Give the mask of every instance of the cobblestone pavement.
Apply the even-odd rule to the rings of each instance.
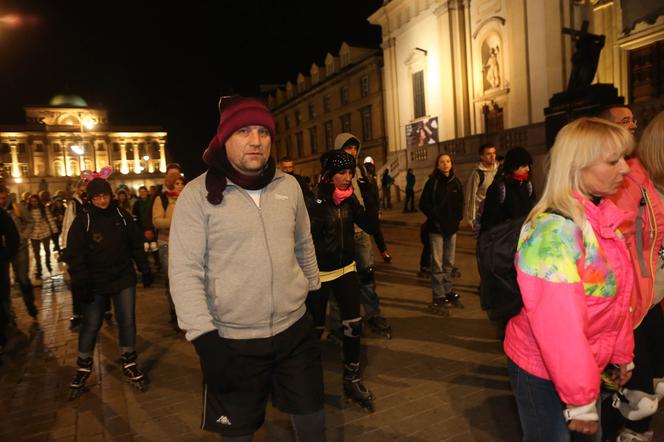
[[[417,223],[421,221],[421,214],[402,214],[396,210],[386,212],[385,237],[394,258],[392,264],[377,263],[378,292],[382,301],[383,313],[392,323],[394,339],[388,340],[367,331],[363,344],[364,379],[376,397],[376,413],[370,414],[341,400],[340,349],[334,343],[322,341],[326,390],[327,441],[399,441],[412,442],[435,441],[519,441],[519,424],[505,369],[505,359],[490,323],[479,307],[477,293],[478,278],[474,262],[474,242],[468,232],[461,232],[457,244],[457,262],[462,274],[455,284],[465,303],[465,309],[454,309],[449,319],[436,316],[425,310],[431,296],[428,281],[416,276],[421,248]],[[138,392],[122,380],[115,325],[104,323],[96,348],[94,371],[89,383],[89,391],[76,400],[68,401],[68,385],[75,368],[77,335],[67,329],[71,308],[70,295],[60,271],[53,277],[45,280],[37,294],[39,317],[36,323],[28,316],[16,290],[12,299],[18,328],[0,362],[0,441],[218,441],[218,436],[200,431],[201,377],[197,356],[192,346],[168,324],[167,304],[161,287],[137,290],[137,306],[139,362],[150,380],[147,392]],[[256,435],[255,441],[290,441],[293,437],[287,415],[269,407],[266,423]],[[656,429],[664,435],[661,414]]]

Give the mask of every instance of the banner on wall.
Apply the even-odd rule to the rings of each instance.
[[[413,123],[406,125],[406,135],[407,147],[410,149],[416,148],[438,143],[438,117],[431,117],[427,119],[423,119]]]

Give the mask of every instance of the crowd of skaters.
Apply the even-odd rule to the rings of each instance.
[[[178,164],[169,165],[162,189],[140,187],[136,196],[125,185],[113,191],[103,172],[86,175],[70,199],[41,193],[16,199],[0,188],[0,219],[6,246],[3,263],[2,346],[10,320],[8,300],[10,262],[29,314],[37,318],[28,266],[28,243],[32,246],[37,280],[42,277],[41,248],[45,250],[47,271],[51,274],[50,245],[67,265],[73,300],[72,329],[79,329],[77,368],[71,387],[75,396],[81,392],[92,369],[92,354],[99,329],[112,301],[116,315],[123,374],[142,390],[144,384],[136,352],[135,294],[139,271],[143,287],[154,281],[147,254],[164,274],[169,317],[193,344],[200,359],[204,382],[203,429],[220,433],[225,441],[249,441],[264,421],[266,399],[290,415],[298,441],[324,441],[323,386],[319,341],[324,333],[329,305],[330,331],[342,346],[342,390],[346,398],[373,412],[373,394],[363,383],[359,351],[364,324],[389,337],[392,329],[381,311],[373,271],[372,238],[386,263],[392,261],[380,229],[380,209],[391,207],[389,169],[378,178],[372,158],[361,161],[361,139],[348,132],[336,136],[334,149],[320,156],[320,175],[315,183],[294,173],[293,160],[285,156],[277,163],[270,154],[275,120],[262,102],[240,96],[221,98],[219,127],[203,156],[209,170],[186,185]],[[550,153],[550,163],[542,196],[535,194],[531,173],[533,159],[525,148],[514,147],[498,158],[495,145],[481,145],[478,162],[464,186],[455,174],[453,154],[438,154],[417,205],[427,218],[422,230],[423,249],[420,274],[431,277],[432,311],[448,317],[450,307],[460,305],[460,296],[454,289],[456,236],[463,219],[478,236],[509,220],[525,218],[514,262],[524,308],[497,327],[508,359],[508,369],[526,441],[605,440],[637,442],[654,440],[650,422],[664,393],[664,357],[659,340],[664,336],[662,308],[664,253],[664,112],[651,121],[637,146],[635,139],[636,120],[627,106],[612,106],[593,118],[583,117],[562,128]],[[414,211],[414,172],[408,171],[404,211]]]

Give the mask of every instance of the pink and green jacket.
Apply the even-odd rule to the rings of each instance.
[[[518,281],[524,304],[520,313],[509,321],[504,342],[504,351],[518,366],[532,375],[552,381],[562,401],[571,406],[585,405],[596,400],[600,391],[600,373],[608,363],[625,364],[632,361],[634,344],[631,322],[628,313],[633,274],[629,254],[623,237],[618,228],[626,214],[609,201],[604,199],[598,206],[580,197],[590,227],[583,230],[571,220],[554,213],[542,213],[522,228],[515,260]]]

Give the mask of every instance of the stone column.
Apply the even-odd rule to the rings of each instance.
[[[126,144],[128,143],[122,142],[124,143],[120,143],[121,165],[121,173],[124,174],[128,174],[129,172],[128,163],[127,165]]]
[[[17,178],[21,176],[21,172],[19,164],[17,148],[17,146],[14,142],[10,146],[11,157],[12,169],[12,177]]]
[[[134,140],[133,145],[133,153],[134,169],[134,173],[139,174],[140,174],[141,170],[139,152],[139,144],[137,140]]]
[[[166,165],[165,145],[165,141],[159,141],[160,166],[159,168],[160,172],[165,173],[166,171],[167,163]]]

